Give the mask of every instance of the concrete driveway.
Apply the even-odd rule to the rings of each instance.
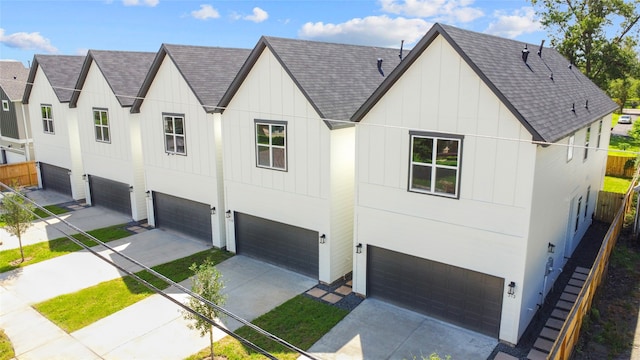
[[[423,356],[427,357],[432,353],[436,352],[442,357],[450,355],[452,359],[486,360],[497,344],[497,339],[492,338],[473,332],[373,299],[365,299],[361,304],[309,349],[309,353],[323,359],[398,359],[409,360]]]

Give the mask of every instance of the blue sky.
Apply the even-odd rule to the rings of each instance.
[[[525,41],[536,44],[549,37],[541,27],[529,2],[522,0],[382,0],[376,1],[354,0],[331,1],[301,0],[241,1],[175,0],[49,0],[43,1],[21,0],[0,0],[0,59],[20,60],[27,66],[35,54],[85,55],[88,49],[110,50],[157,51],[162,43],[230,47],[252,48],[262,35],[377,46],[398,47],[403,39],[408,49],[419,40],[435,21],[472,30]]]

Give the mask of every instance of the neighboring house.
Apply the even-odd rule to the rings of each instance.
[[[163,44],[158,52],[130,112],[138,114],[135,121],[139,121],[141,127],[148,210],[148,222],[156,227],[173,229],[205,241],[219,248],[226,247],[225,214],[222,169],[222,155],[221,118],[220,113],[214,113],[215,108],[249,54],[250,50]]]
[[[355,292],[394,303],[488,335],[513,344],[517,343],[591,222],[598,192],[603,184],[612,112],[617,105],[555,50],[545,47],[537,56],[538,46],[529,44],[527,62],[523,61],[524,43],[436,24],[353,117],[357,124],[356,176],[353,285]]]
[[[354,156],[355,128],[348,120],[384,79],[377,67],[390,72],[399,62],[398,51],[390,49],[263,37],[257,44],[219,105],[222,117],[224,183],[227,220],[227,247],[230,251],[259,258],[308,275],[327,284],[352,271]]]
[[[147,218],[141,137],[139,122],[131,120],[130,109],[142,84],[154,58],[156,53],[144,52],[108,51],[90,50],[86,57],[69,103],[69,108],[74,108],[77,115],[83,166],[86,180],[87,202],[93,205],[103,206],[131,216],[135,221]]]
[[[1,103],[0,116],[0,164],[15,163],[28,161],[33,159],[33,149],[29,119],[28,108],[22,105],[22,99],[30,69],[24,67],[21,62],[0,60],[0,99]]]
[[[40,186],[46,189],[60,192],[72,196],[75,200],[85,199],[85,192],[80,144],[76,118],[74,109],[69,109],[68,105],[85,57],[81,56],[35,55],[33,59],[22,102],[28,109],[33,140],[35,157],[38,167]]]

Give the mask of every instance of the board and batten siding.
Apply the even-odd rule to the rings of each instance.
[[[363,253],[354,255],[354,291],[366,295],[366,246],[372,245],[476,271],[505,279],[505,286],[512,280],[521,285],[524,275],[524,254],[528,232],[536,146],[531,143],[532,137],[507,108],[446,41],[439,36],[432,43],[357,126],[356,145],[356,189],[355,244],[363,243]],[[421,131],[464,136],[462,145],[459,199],[409,192],[410,131]],[[521,297],[509,298],[505,287],[500,332],[500,339],[517,344],[518,317],[521,309]]]
[[[347,199],[332,198],[334,190],[347,196],[350,190],[332,186],[332,173],[336,176],[335,180],[349,180],[349,174],[340,175],[333,173],[349,166],[349,154],[345,154],[345,158],[332,165],[332,147],[348,149],[349,136],[354,139],[350,130],[333,134],[267,47],[258,59],[222,115],[223,145],[226,208],[232,212],[239,212],[311,230],[327,236],[327,243],[319,245],[319,281],[330,283],[344,274],[348,258],[345,249],[352,246],[349,226],[340,222],[333,224],[333,210],[338,217],[345,206],[349,206]],[[281,171],[256,167],[255,142],[255,119],[287,122],[287,171]],[[227,221],[227,237],[229,250],[236,251],[233,217]]]
[[[41,162],[71,170],[71,177],[72,197],[76,200],[85,199],[86,195],[85,188],[85,182],[82,178],[84,171],[82,160],[82,152],[80,146],[80,138],[77,125],[77,109],[70,109],[67,103],[60,103],[46,76],[40,68],[38,68],[33,83],[28,105],[28,110],[31,132],[33,141],[35,160]],[[44,133],[40,106],[44,104],[51,105],[52,109],[54,129],[54,134]]]
[[[141,106],[140,115],[144,161],[144,168],[147,189],[185,199],[207,204],[216,209],[216,214],[212,215],[213,245],[221,248],[226,246],[224,223],[224,203],[222,195],[221,153],[220,114],[207,114],[182,75],[169,56],[165,57]],[[165,150],[163,114],[178,114],[184,116],[186,155],[169,155]]]
[[[134,169],[142,167],[140,151],[140,146],[132,146],[140,143],[140,133],[137,122],[133,121],[130,115],[130,108],[121,106],[111,88],[94,61],[89,70],[79,97],[76,108],[84,168],[86,173],[92,175],[127,184],[133,187],[131,204],[133,220],[141,220],[146,218],[146,206],[141,207],[136,199],[144,196],[145,186],[142,178],[134,176]],[[96,140],[93,112],[94,109],[106,109],[108,113],[109,132],[110,142],[101,142]]]

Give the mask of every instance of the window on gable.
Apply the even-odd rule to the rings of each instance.
[[[571,135],[568,140],[567,155],[567,161],[571,161],[573,157],[574,148],[575,136],[576,135]]]
[[[577,201],[576,210],[576,214],[575,223],[574,232],[577,232],[579,227],[580,215],[580,211],[582,204],[582,197],[580,196]]]
[[[96,141],[110,143],[110,132],[108,116],[108,111],[105,109],[93,109],[93,116],[95,131]]]
[[[9,111],[10,109],[9,105],[9,101],[7,100],[2,100],[2,110],[5,111]]]
[[[603,120],[600,120],[599,122],[598,129],[597,142],[597,146],[598,150],[600,148],[600,144],[602,132]]]
[[[457,198],[459,190],[460,168],[462,137],[450,135],[446,135],[423,133],[411,133],[411,157],[409,173],[409,191],[453,197]]]
[[[586,130],[585,141],[584,152],[584,156],[583,160],[586,160],[588,156],[589,145],[590,139],[591,127],[588,127]]]
[[[256,120],[255,124],[256,144],[256,162],[258,167],[287,171],[287,122],[281,122]]]
[[[170,154],[186,155],[186,146],[185,121],[183,115],[172,115],[166,114],[163,115],[165,144],[165,151]]]
[[[588,215],[588,213],[589,199],[591,190],[591,186],[590,185],[587,189],[585,204],[585,208],[584,217],[586,219]]]
[[[54,132],[54,127],[52,113],[52,106],[50,105],[41,105],[41,113],[43,125],[43,131],[46,133],[53,134]]]

